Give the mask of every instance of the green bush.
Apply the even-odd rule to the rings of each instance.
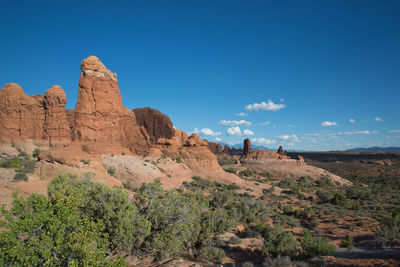
[[[7,160],[3,162],[2,161],[1,167],[6,168],[16,168],[18,169],[22,167],[22,163],[20,159],[16,158],[12,158],[12,159]]]
[[[277,226],[276,227],[272,227],[268,225],[260,225],[256,228],[262,235],[264,239],[264,245],[262,250],[263,254],[268,256],[275,257],[279,255],[293,255],[297,252],[296,246],[296,242],[291,232],[287,231],[284,231],[281,227]]]
[[[230,173],[236,174],[237,173],[237,169],[232,167],[228,167],[230,168],[225,168],[224,171]]]
[[[39,155],[41,151],[39,148],[35,148],[32,154],[32,158],[33,157],[37,158]]]
[[[86,180],[73,180],[67,175],[59,175],[50,182],[48,186],[48,195],[52,198],[58,194],[63,194],[67,196],[82,196],[80,211],[81,212],[91,218],[96,222],[102,222],[105,226],[105,234],[107,234],[110,247],[115,253],[124,252],[130,252],[141,245],[145,238],[149,235],[150,227],[150,223],[145,217],[140,215],[137,206],[128,200],[128,194],[120,188],[111,189],[104,185],[98,183],[94,183]]]
[[[243,177],[241,176],[249,177],[254,175],[254,171],[252,169],[248,168],[245,170],[243,170],[239,172],[239,176]]]
[[[84,164],[88,165],[89,163],[90,165],[91,160],[89,159],[81,159],[80,161]]]
[[[340,192],[336,192],[333,199],[331,201],[332,204],[337,205],[343,207],[345,207],[349,205],[350,204],[350,200],[348,199],[347,198],[344,194]]]
[[[297,184],[294,179],[290,178],[287,178],[283,180],[278,183],[277,185],[282,188],[287,189],[292,188],[297,186]]]
[[[329,242],[326,238],[318,237],[313,237],[311,233],[307,228],[303,232],[303,239],[301,243],[302,250],[301,254],[301,258],[307,259],[309,258],[313,258],[317,256],[322,256],[331,254],[335,251],[335,247],[329,243]]]
[[[82,204],[82,198],[78,195],[67,195],[56,193],[52,199],[48,199],[41,195],[33,194],[26,200],[15,197],[10,211],[6,211],[4,207],[0,210],[2,231],[0,231],[0,264],[4,266],[119,266],[125,265],[123,260],[117,260],[113,262],[107,257],[107,250],[108,242],[101,233],[105,227],[102,222],[96,222],[89,216],[79,211]]]
[[[115,176],[116,171],[115,168],[110,167],[107,169],[107,173],[112,176]]]
[[[183,162],[181,156],[178,156],[176,159],[177,164],[178,163],[182,163]]]

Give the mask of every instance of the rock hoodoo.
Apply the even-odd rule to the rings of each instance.
[[[250,139],[246,138],[244,141],[243,156],[248,155],[251,151],[251,144]]]
[[[45,114],[44,134],[51,145],[55,145],[59,143],[67,143],[71,141],[71,130],[68,122],[67,115],[65,108],[67,101],[65,93],[63,89],[59,85],[54,85],[49,89],[45,92],[43,104],[44,103]]]
[[[97,57],[90,56],[86,59],[82,60],[81,69],[81,74],[79,82],[78,98],[75,110],[74,133],[74,140],[78,140],[82,142],[103,143],[111,144],[116,143],[125,146],[139,154],[144,154],[147,150],[147,141],[136,121],[135,114],[130,110],[122,105],[122,100],[116,74],[109,71]]]
[[[278,151],[277,149],[277,153],[281,155],[285,155],[285,151],[284,153],[282,146],[279,146]]]

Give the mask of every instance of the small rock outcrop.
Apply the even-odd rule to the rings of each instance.
[[[158,110],[147,107],[143,108],[137,108],[132,110],[135,114],[137,124],[145,128],[149,136],[152,143],[155,143],[159,138],[172,139],[175,135],[175,130],[171,121],[169,117]]]
[[[244,156],[248,155],[251,151],[251,143],[250,139],[246,138],[244,141],[243,156]]]
[[[277,153],[281,155],[285,155],[285,151],[284,153],[282,146],[279,146]]]

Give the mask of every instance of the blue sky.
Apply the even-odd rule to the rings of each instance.
[[[203,138],[234,144],[248,137],[255,143],[276,149],[281,144],[286,149],[323,150],[344,149],[363,146],[400,146],[400,1],[336,0],[326,1],[259,1],[213,0],[194,1],[2,1],[0,21],[0,86],[13,81],[20,84],[28,95],[42,94],[55,83],[61,85],[67,94],[68,108],[75,108],[81,60],[90,55],[97,55],[109,69],[117,73],[124,104],[130,108],[149,106],[158,109],[169,116],[177,128],[190,132],[198,131]]]

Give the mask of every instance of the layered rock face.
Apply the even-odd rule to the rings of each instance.
[[[221,145],[213,142],[208,142],[208,146],[212,153],[216,154],[217,155],[221,154],[223,153]]]
[[[44,135],[47,139],[51,145],[56,145],[60,143],[69,143],[71,140],[71,130],[68,122],[67,115],[65,108],[67,101],[65,93],[61,87],[56,85],[49,89],[45,92],[43,104],[45,109]]]
[[[149,136],[152,143],[155,143],[159,138],[172,139],[175,135],[175,130],[171,121],[169,117],[158,110],[148,107],[144,107],[146,108],[142,108],[132,109],[136,117],[136,121],[139,126],[143,126],[146,130]]]
[[[175,129],[169,117],[157,110],[149,108],[139,108],[132,111],[122,105],[122,98],[116,74],[107,69],[101,61],[95,56],[90,56],[82,61],[78,92],[78,98],[75,109],[65,110],[67,100],[65,94],[61,87],[56,85],[47,90],[44,95],[29,96],[23,92],[22,88],[16,84],[7,84],[0,92],[0,140],[7,142],[23,141],[27,140],[42,141],[44,145],[56,146],[60,144],[64,147],[83,150],[84,152],[104,154],[133,152],[134,154],[159,156],[164,154],[174,158],[180,156],[187,159],[188,164],[196,168],[203,167],[207,169],[219,167],[214,154],[209,150],[207,141],[202,140],[196,134],[189,138],[186,132]],[[222,152],[220,145],[217,151]]]
[[[83,60],[81,66],[81,76],[79,81],[78,98],[75,109],[74,132],[73,139],[85,142],[110,143],[124,143],[129,146],[133,143],[135,138],[144,139],[136,122],[135,114],[130,110],[122,105],[122,100],[116,74],[109,71],[97,57],[93,56],[89,56],[88,58]]]
[[[45,111],[43,104],[43,96],[41,95],[31,97],[24,93],[22,88],[18,84],[10,83],[4,86],[0,91],[0,140],[6,142],[16,142],[16,141],[29,139],[36,140],[44,140],[44,133]]]

